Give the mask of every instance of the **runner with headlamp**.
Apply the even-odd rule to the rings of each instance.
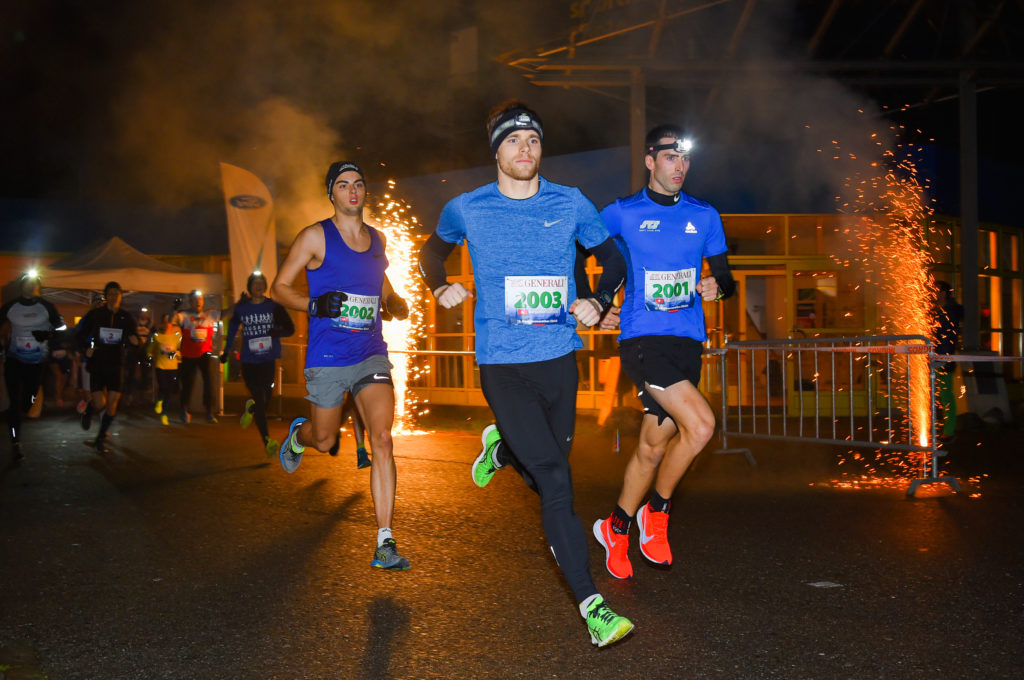
[[[24,457],[21,448],[21,426],[22,418],[34,404],[39,392],[43,364],[49,353],[48,342],[55,331],[61,331],[66,328],[63,319],[52,304],[41,297],[41,284],[38,274],[33,270],[22,275],[19,280],[19,297],[0,307],[0,328],[5,339],[5,345],[3,373],[9,401],[6,415],[10,438],[13,461],[19,461]]]
[[[629,267],[621,314],[620,353],[623,369],[636,385],[644,410],[637,449],[627,464],[618,503],[609,518],[595,522],[592,533],[606,550],[606,567],[615,578],[630,578],[634,572],[628,557],[628,532],[635,514],[640,529],[640,552],[651,562],[664,565],[672,564],[667,528],[672,495],[689,466],[714,433],[715,417],[708,403],[698,390],[703,342],[707,339],[702,301],[714,301],[731,295],[735,286],[727,261],[727,247],[719,213],[711,206],[680,191],[690,165],[691,144],[678,126],[664,125],[650,130],[645,141],[645,163],[650,173],[649,185],[633,195],[610,204],[601,213]],[[712,275],[700,278],[704,257]],[[651,490],[650,500],[641,507],[642,498]]]

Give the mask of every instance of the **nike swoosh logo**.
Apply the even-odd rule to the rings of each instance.
[[[373,379],[377,380],[381,380],[388,379],[389,376],[387,375],[373,374]]]
[[[654,538],[654,536],[646,534],[641,525],[640,539],[641,543],[645,544]]]
[[[560,219],[552,221],[544,221],[544,225],[545,227],[549,227],[554,225],[562,221],[565,218],[560,218]]]

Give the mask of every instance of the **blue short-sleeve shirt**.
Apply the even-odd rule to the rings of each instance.
[[[728,252],[721,218],[717,210],[707,203],[683,193],[673,206],[664,206],[654,202],[642,191],[608,205],[601,213],[609,231],[627,262],[627,278],[620,321],[620,340],[647,335],[671,335],[691,338],[701,342],[706,340],[705,322],[701,299],[693,287],[699,280],[704,258]]]
[[[567,310],[576,297],[573,275],[576,239],[588,249],[608,239],[608,232],[595,207],[577,188],[554,184],[540,177],[539,190],[533,197],[520,200],[508,198],[492,183],[452,199],[444,208],[436,232],[447,243],[467,244],[474,271],[476,353],[479,364],[527,363],[560,357],[583,346],[576,332],[576,320]]]

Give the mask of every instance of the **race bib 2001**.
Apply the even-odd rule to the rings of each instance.
[[[346,302],[342,303],[340,315],[331,319],[331,328],[355,331],[367,331],[374,327],[380,304],[379,296],[348,294]]]
[[[509,324],[542,325],[565,323],[568,292],[568,276],[505,276],[505,318]]]
[[[674,271],[664,271],[644,270],[644,299],[645,309],[649,311],[663,311],[672,312],[692,307],[695,300],[696,268],[688,268]]]

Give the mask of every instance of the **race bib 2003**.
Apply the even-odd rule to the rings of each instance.
[[[509,324],[543,325],[565,323],[568,292],[568,276],[505,276],[505,318]]]

